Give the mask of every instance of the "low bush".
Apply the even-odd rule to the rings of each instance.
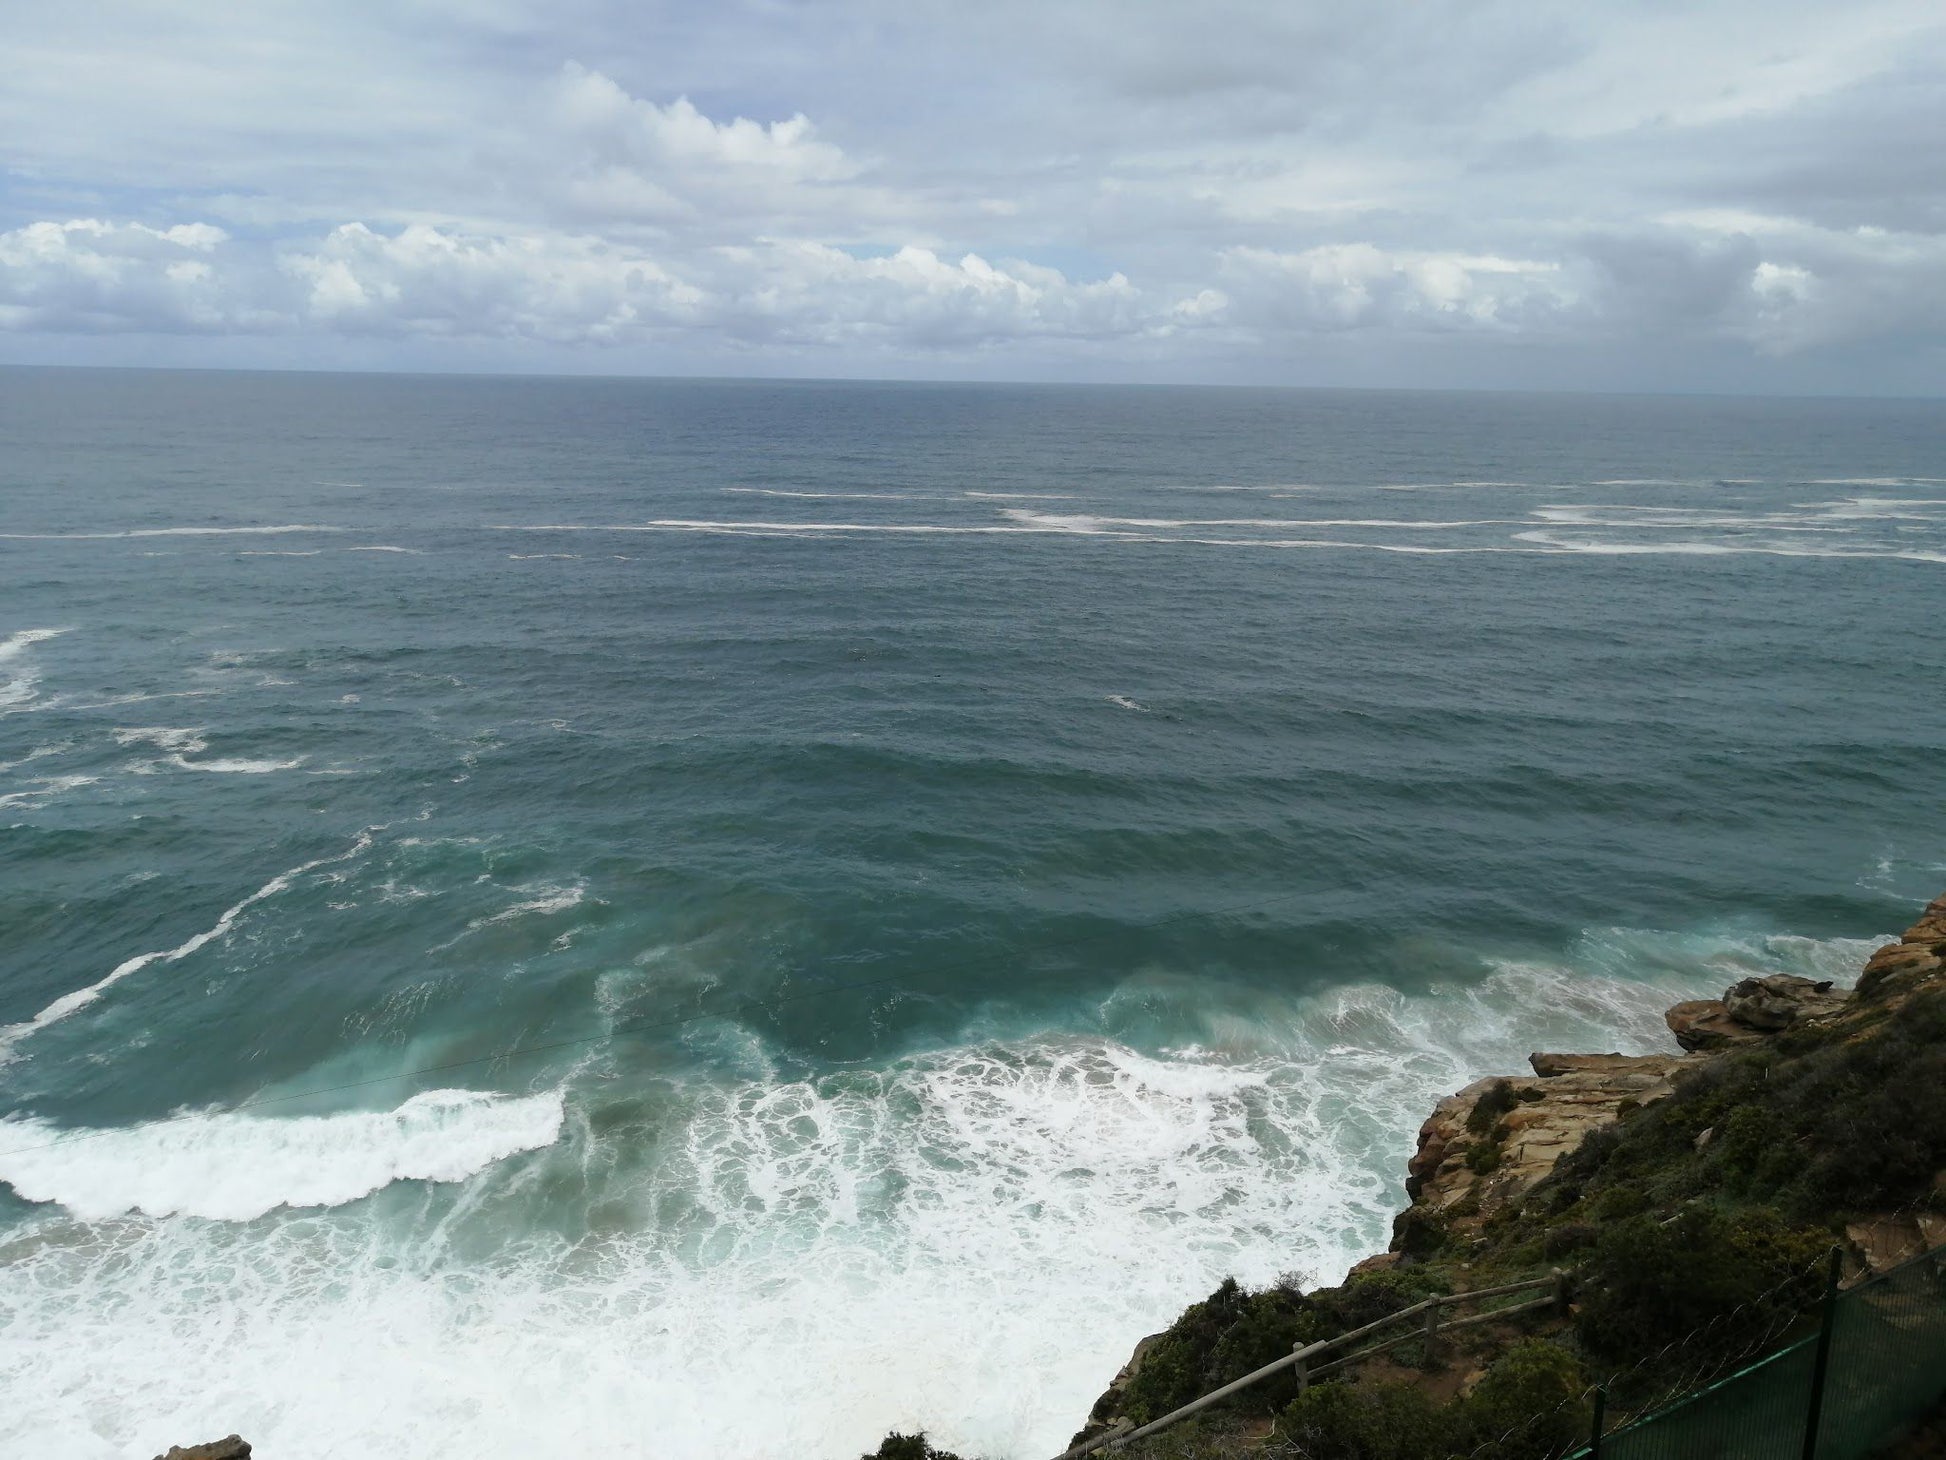
[[[1711,1324],[1713,1328],[1699,1340],[1703,1352],[1731,1352],[1752,1344],[1813,1304],[1822,1288],[1820,1261],[1831,1241],[1821,1229],[1793,1226],[1772,1212],[1758,1210],[1729,1215],[1704,1206],[1689,1206],[1665,1223],[1643,1214],[1605,1228],[1580,1273],[1577,1333],[1586,1351],[1617,1360],[1635,1360]]]
[[[1579,1362],[1563,1348],[1543,1340],[1527,1339],[1514,1345],[1497,1358],[1459,1407],[1457,1431],[1467,1436],[1469,1449],[1492,1460],[1541,1460],[1562,1454],[1588,1433],[1587,1378]]]
[[[1361,1327],[1450,1287],[1433,1273],[1417,1268],[1360,1275],[1339,1286],[1305,1296],[1283,1285],[1251,1294],[1229,1279],[1204,1301],[1190,1307],[1150,1349],[1121,1397],[1122,1412],[1138,1424],[1146,1423],[1305,1344]],[[1270,1414],[1290,1401],[1297,1391],[1294,1373],[1274,1375],[1227,1401],[1225,1406],[1255,1414]]]
[[[893,1432],[888,1434],[877,1451],[859,1458],[862,1460],[960,1460],[957,1456],[933,1447],[923,1433],[908,1435]]]
[[[1282,1412],[1279,1433],[1297,1455],[1322,1460],[1443,1460],[1456,1451],[1477,1453],[1484,1460],[1540,1460],[1563,1453],[1587,1433],[1586,1376],[1572,1355],[1548,1341],[1528,1340],[1515,1344],[1494,1362],[1468,1395],[1446,1406],[1435,1405],[1418,1387],[1396,1381],[1323,1383],[1305,1392]]]
[[[1384,1382],[1367,1384],[1323,1383],[1308,1390],[1283,1411],[1278,1431],[1297,1455],[1322,1460],[1427,1460],[1445,1453],[1446,1416],[1419,1389],[1404,1383]]]
[[[1475,1135],[1484,1135],[1492,1131],[1498,1122],[1516,1106],[1518,1098],[1510,1081],[1502,1079],[1496,1081],[1478,1097],[1466,1120],[1466,1130]]]

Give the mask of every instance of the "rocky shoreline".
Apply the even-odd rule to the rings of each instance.
[[[1563,1180],[1564,1165],[1590,1167],[1589,1153],[1635,1125],[1637,1113],[1711,1084],[1715,1068],[1732,1061],[1768,1060],[1786,1068],[1794,1058],[1840,1046],[1866,1046],[1897,1025],[1904,1007],[1918,995],[1946,999],[1946,898],[1942,895],[1900,939],[1873,952],[1852,990],[1785,974],[1740,979],[1716,999],[1679,1002],[1665,1013],[1676,1050],[1662,1054],[1537,1053],[1530,1056],[1531,1073],[1484,1077],[1440,1101],[1420,1129],[1406,1184],[1409,1204],[1396,1220],[1390,1247],[1354,1265],[1344,1285],[1312,1295],[1239,1297],[1222,1321],[1263,1324],[1271,1309],[1296,1312],[1361,1287],[1422,1276],[1464,1292],[1530,1227],[1530,1257],[1557,1257],[1627,1208],[1643,1208],[1610,1195],[1585,1214],[1575,1174]],[[1160,1361],[1181,1367],[1189,1332],[1229,1301],[1221,1289],[1166,1331],[1144,1338],[1096,1404],[1074,1444],[1145,1423],[1168,1405],[1144,1379]],[[1847,1282],[1946,1244],[1946,1212],[1911,1201],[1897,1209],[1817,1212],[1848,1250]],[[1443,1403],[1460,1400],[1487,1375],[1497,1354],[1535,1329],[1483,1334],[1471,1351],[1402,1375],[1395,1365],[1372,1365],[1385,1383],[1411,1383]],[[1687,1136],[1685,1159],[1700,1164],[1714,1159],[1710,1146],[1739,1122],[1733,1107]],[[1200,1383],[1212,1388],[1234,1376],[1212,1358],[1221,1339],[1205,1347]],[[1241,1426],[1244,1436],[1262,1440],[1271,1421],[1250,1419]],[[1946,1198],[1946,1160],[1930,1182],[1934,1199]],[[1204,1452],[1191,1446],[1170,1455],[1229,1454],[1221,1445]],[[1166,1399],[1178,1401],[1196,1385],[1175,1384]],[[1580,1221],[1548,1221],[1560,1213]]]

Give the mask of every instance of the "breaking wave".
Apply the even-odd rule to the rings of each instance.
[[[708,1061],[647,1069],[619,1055],[561,1093],[510,1098],[442,1091],[386,1112],[290,1120],[204,1114],[0,1158],[0,1176],[64,1209],[0,1252],[0,1277],[18,1313],[0,1359],[0,1385],[25,1399],[12,1432],[58,1439],[58,1453],[107,1460],[183,1433],[243,1431],[269,1453],[315,1445],[508,1460],[537,1453],[624,1452],[651,1434],[658,1459],[856,1455],[892,1427],[925,1427],[952,1449],[1013,1458],[1055,1453],[1130,1347],[1220,1280],[1329,1282],[1384,1240],[1413,1132],[1436,1098],[1537,1048],[1645,1050],[1667,1046],[1662,1008],[1754,968],[1808,971],[1855,959],[1858,946],[1752,936],[1684,937],[1619,929],[1591,932],[1569,962],[1505,962],[1480,983],[1413,994],[1369,984],[1303,997],[1186,974],[1136,974],[1079,1016],[1093,1031],[1016,1029],[1001,1010],[976,1018],[957,1044],[808,1078],[780,1072],[762,1039],[732,1022],[694,1028],[687,1042]],[[567,1192],[580,1216],[565,1230],[541,1215]],[[122,1214],[196,1213],[200,1223]]]
[[[565,1116],[560,1091],[516,1099],[477,1091],[437,1090],[416,1095],[391,1111],[277,1118],[240,1113],[191,1114],[123,1129],[65,1131],[33,1119],[0,1122],[0,1177],[27,1201],[57,1203],[77,1217],[99,1219],[133,1213],[246,1221],[279,1208],[334,1207],[363,1198],[397,1180],[459,1182],[509,1155],[550,1145],[558,1138]]]

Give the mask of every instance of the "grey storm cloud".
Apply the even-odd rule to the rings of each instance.
[[[10,67],[0,86],[0,358],[802,373],[1777,388],[1938,392],[1946,334],[1946,19],[1934,0],[1590,6],[1562,3],[1206,4],[732,0],[708,6],[481,0],[214,7],[185,0],[78,1],[0,16]]]

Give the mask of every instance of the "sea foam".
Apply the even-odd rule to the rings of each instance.
[[[1022,1028],[1001,1008],[974,1017],[959,1042],[808,1078],[780,1073],[757,1034],[729,1022],[693,1028],[689,1043],[721,1053],[712,1066],[613,1057],[567,1091],[566,1106],[446,1094],[455,1105],[322,1118],[315,1137],[251,1114],[136,1128],[111,1160],[77,1141],[23,1176],[29,1190],[88,1211],[199,1210],[228,1220],[48,1216],[0,1255],[0,1295],[16,1314],[0,1352],[0,1387],[21,1398],[0,1431],[82,1458],[156,1452],[173,1434],[240,1431],[270,1450],[393,1448],[429,1460],[511,1460],[537,1453],[646,1453],[663,1460],[857,1455],[893,1427],[923,1427],[960,1452],[1035,1460],[1057,1451],[1131,1347],[1221,1280],[1329,1282],[1384,1240],[1414,1130],[1437,1098],[1487,1072],[1520,1069],[1528,1049],[1665,1049],[1662,1008],[1757,968],[1808,971],[1855,959],[1858,948],[1746,935],[1682,936],[1617,929],[1592,932],[1567,960],[1504,962],[1482,981],[1413,994],[1368,984],[1300,997],[1187,971],[1134,972],[1064,1030]],[[582,1216],[567,1231],[533,1217],[565,1190]],[[472,1170],[464,1186],[401,1186]],[[532,1159],[499,1165],[491,1152],[525,1150]],[[267,1172],[228,1175],[216,1158]]]
[[[207,773],[264,774],[297,768],[303,764],[303,757],[282,760],[224,757],[196,760],[188,758],[206,750],[208,746],[204,731],[194,728],[162,727],[119,728],[112,733],[116,742],[124,747],[147,744],[169,753],[161,760],[137,764],[136,773],[147,773],[164,764],[180,769]]]
[[[0,1177],[27,1201],[58,1203],[76,1217],[101,1218],[137,1213],[153,1216],[185,1215],[233,1221],[254,1219],[278,1207],[338,1207],[401,1180],[460,1181],[508,1155],[549,1145],[558,1138],[564,1118],[563,1098],[558,1090],[517,1099],[477,1091],[434,1090],[414,1096],[394,1110],[277,1118],[241,1113],[192,1114],[122,1129],[62,1130],[38,1120],[0,1121]]]
[[[60,628],[39,628],[16,631],[0,641],[0,674],[7,676],[0,680],[0,711],[24,705],[36,698],[41,675],[38,669],[30,663],[23,662],[23,657],[33,645],[59,636],[68,630]]]

